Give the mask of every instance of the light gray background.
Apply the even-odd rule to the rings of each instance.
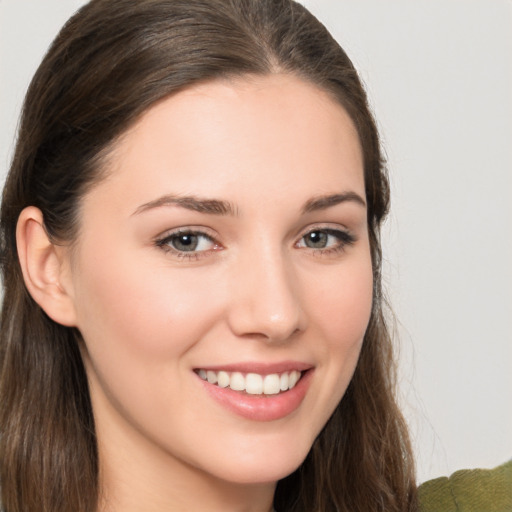
[[[416,452],[420,481],[466,467],[492,467],[512,457],[512,1],[508,0],[305,0],[305,4],[326,24],[354,61],[367,86],[384,141],[392,177],[393,207],[385,232],[385,280],[398,320],[397,331],[401,341],[401,393]],[[26,87],[47,46],[70,14],[84,2],[77,0],[0,0],[0,175],[5,175],[13,145],[18,114]]]

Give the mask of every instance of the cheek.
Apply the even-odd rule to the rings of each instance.
[[[316,338],[324,340],[324,344],[318,344],[318,349],[321,353],[320,360],[325,362],[325,380],[328,385],[323,389],[330,389],[330,395],[325,399],[329,404],[329,415],[341,399],[351,379],[356,366],[372,310],[373,294],[373,274],[371,260],[369,256],[353,260],[345,266],[340,266],[339,272],[332,274],[330,279],[325,281],[324,286],[316,288],[316,293],[312,294],[310,304],[311,315],[316,331]]]
[[[78,313],[78,326],[90,350],[109,351],[118,358],[135,357],[140,361],[153,359],[157,361],[170,352],[177,355],[184,353],[196,342],[215,320],[217,313],[212,287],[205,287],[203,277],[200,272],[177,271],[153,262],[132,261],[128,258],[123,259],[112,252],[103,257],[99,265],[83,265],[77,289],[76,301]],[[197,321],[199,311],[201,320]]]
[[[209,330],[219,315],[217,303],[211,296],[213,287],[206,287],[200,272],[177,271],[160,263],[155,265],[151,256],[145,261],[133,261],[111,252],[102,259],[101,265],[82,265],[77,300],[81,333],[85,343],[84,359],[88,372],[97,422],[122,417],[130,424],[136,425],[144,431],[159,432],[162,439],[169,437],[168,428],[175,423],[170,411],[188,411],[187,407],[191,400],[189,383],[190,375],[189,354]],[[192,425],[197,420],[191,410],[186,420]]]
[[[309,289],[315,290],[311,297],[310,304],[311,315],[315,318],[315,324],[321,328],[328,343],[329,351],[341,351],[350,350],[352,346],[357,347],[361,343],[367,328],[372,308],[373,294],[373,274],[370,257],[364,258],[356,259],[345,266],[339,268],[339,272],[331,273],[321,287],[313,287]]]

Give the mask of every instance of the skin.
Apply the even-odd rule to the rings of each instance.
[[[104,178],[82,199],[80,236],[70,251],[59,247],[58,264],[52,267],[60,290],[68,299],[65,324],[77,326],[84,338],[83,356],[90,384],[100,454],[101,510],[116,511],[226,511],[270,511],[276,482],[297,468],[343,395],[353,374],[370,314],[372,298],[372,274],[365,205],[354,199],[304,212],[304,206],[319,197],[350,193],[365,200],[362,155],[356,131],[344,109],[322,90],[288,74],[207,83],[187,89],[152,107],[116,145]],[[308,390],[299,407],[290,414],[273,421],[256,421],[240,416],[212,399],[194,369],[257,361],[264,364],[295,360],[312,367]],[[228,202],[233,212],[225,214],[205,213],[157,200],[166,195],[216,199]],[[180,227],[204,232],[198,252],[182,254],[160,241]],[[352,243],[331,234],[322,248],[308,246],[306,233],[328,229],[351,234]],[[37,215],[25,216],[26,234],[37,229]]]

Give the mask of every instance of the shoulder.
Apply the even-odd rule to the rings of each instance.
[[[512,460],[496,468],[488,470],[484,469],[464,470],[458,471],[449,477],[438,478],[424,483],[419,488],[420,512],[512,512]]]

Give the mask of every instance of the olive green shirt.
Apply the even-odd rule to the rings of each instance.
[[[449,477],[438,478],[424,483],[419,488],[420,512],[512,512],[512,460],[496,468],[489,470],[484,469],[464,470],[457,471]]]

